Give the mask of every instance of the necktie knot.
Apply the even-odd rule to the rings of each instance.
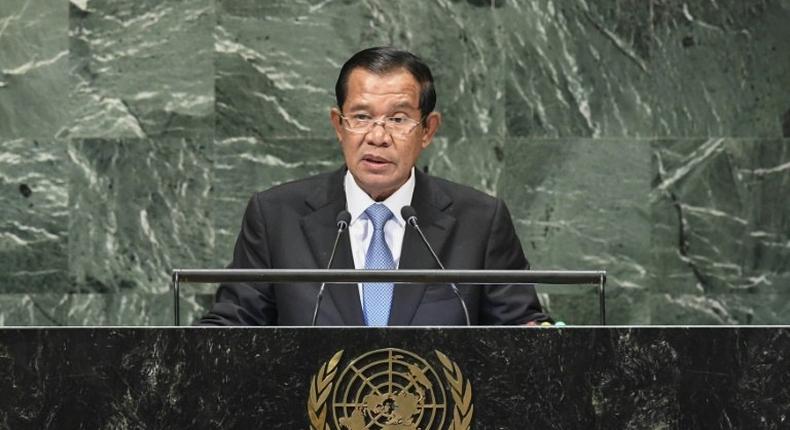
[[[374,230],[382,230],[386,222],[392,218],[394,214],[383,204],[379,203],[375,203],[367,208],[365,212],[373,224]]]

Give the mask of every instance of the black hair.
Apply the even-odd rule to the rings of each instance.
[[[436,94],[430,69],[423,60],[410,52],[391,47],[373,47],[358,52],[351,57],[342,67],[335,86],[337,105],[341,110],[347,94],[348,80],[351,73],[354,69],[363,68],[374,74],[383,75],[400,68],[407,70],[420,85],[420,94],[419,107],[423,120],[433,111],[436,101]]]

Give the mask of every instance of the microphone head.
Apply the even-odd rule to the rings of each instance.
[[[417,218],[415,209],[411,206],[403,206],[401,210],[401,214],[404,220],[409,224],[415,226],[417,223]]]
[[[339,229],[343,229],[347,228],[350,222],[351,218],[350,214],[347,210],[343,210],[338,213],[338,214],[336,218],[336,224]]]

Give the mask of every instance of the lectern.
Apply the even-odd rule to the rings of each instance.
[[[737,327],[389,328],[170,328],[3,328],[0,333],[0,426],[13,429],[258,429],[275,430],[314,429],[404,429],[458,430],[595,429],[787,429],[790,400],[790,327]]]
[[[127,428],[319,430],[398,429],[451,430],[550,429],[786,429],[790,420],[790,327],[640,327],[569,326],[563,327],[428,327],[424,328],[306,327],[0,328],[0,428],[70,429]],[[400,271],[373,275],[395,281],[436,282],[464,275]],[[331,277],[338,282],[354,282],[359,273],[317,271],[299,276]],[[294,272],[270,271],[271,280],[293,280]],[[238,273],[236,280],[260,279],[261,273]],[[479,283],[481,273],[470,273],[467,281]],[[497,282],[513,282],[513,278],[495,278]]]

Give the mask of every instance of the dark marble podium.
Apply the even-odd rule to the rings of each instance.
[[[555,328],[348,329],[338,328],[90,328],[0,329],[0,428],[73,429],[124,428],[214,428],[307,429],[310,423],[306,409],[311,378],[339,349],[344,351],[342,363],[372,350],[391,348],[407,350],[426,359],[433,367],[441,368],[434,351],[439,350],[456,363],[473,390],[474,429],[771,429],[790,428],[790,327],[603,328]]]

